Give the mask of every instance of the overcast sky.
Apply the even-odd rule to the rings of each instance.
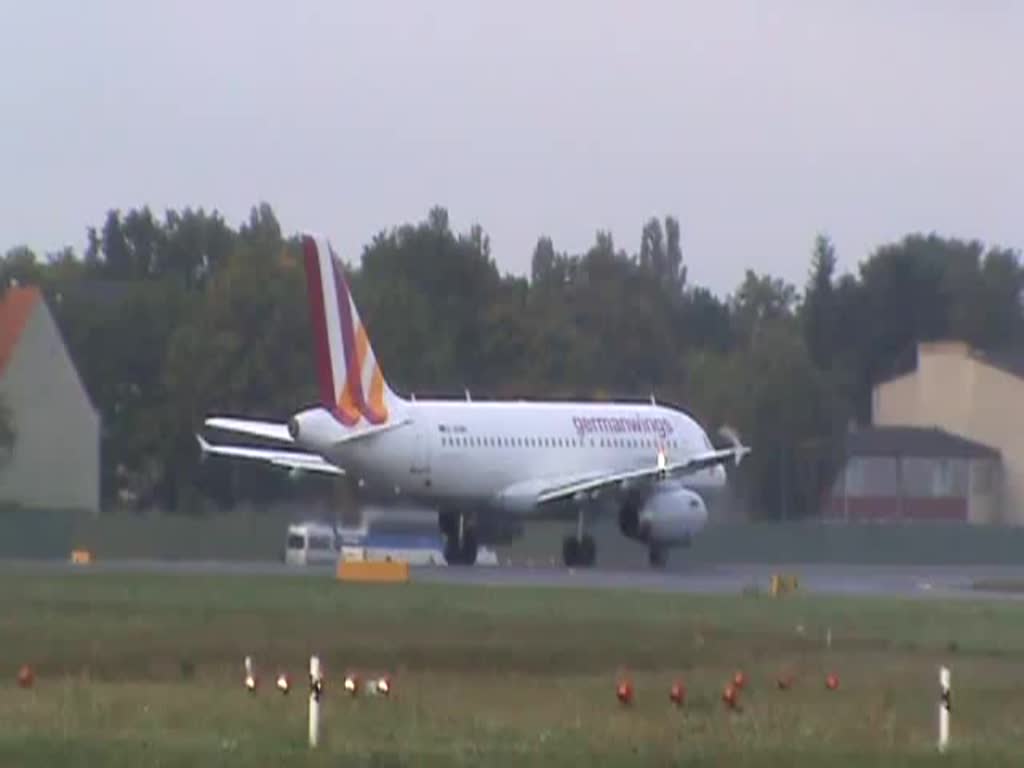
[[[702,2],[630,0],[440,0],[311,2],[90,0],[0,0],[0,250],[21,242],[43,252],[68,244],[82,250],[87,225],[100,223],[107,209],[150,205],[156,212],[191,205],[217,209],[237,225],[254,202],[269,201],[289,234],[303,227],[327,233],[350,260],[379,229],[422,218],[434,203],[448,207],[455,228],[483,225],[502,271],[526,273],[536,237],[548,233],[559,250],[584,251],[598,228],[610,229],[619,245],[635,252],[644,219],[669,213],[679,217],[691,279],[722,294],[733,290],[748,267],[804,283],[810,246],[817,230],[834,237],[843,269],[854,269],[874,245],[920,229],[1024,247],[1024,3],[994,0]]]

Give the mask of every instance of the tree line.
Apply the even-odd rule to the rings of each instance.
[[[547,236],[537,239],[528,277],[502,274],[491,255],[489,238],[480,226],[455,233],[444,208],[433,208],[424,219],[377,233],[349,267],[352,287],[387,378],[396,391],[424,396],[558,398],[650,398],[683,405],[709,427],[733,426],[755,450],[734,477],[747,513],[760,519],[814,515],[840,461],[845,432],[851,424],[869,424],[872,386],[912,360],[917,341],[953,337],[990,351],[1024,343],[1024,268],[1016,250],[930,234],[912,234],[867,253],[855,273],[837,274],[836,248],[825,233],[809,242],[807,280],[801,287],[751,268],[733,293],[722,297],[689,282],[680,223],[674,216],[643,222],[636,250],[626,251],[604,230],[582,254],[563,251]],[[99,228],[89,228],[83,254],[67,249],[41,257],[25,247],[9,248],[0,264],[0,282],[42,285],[93,402],[102,415],[102,486],[105,501],[195,515],[242,500],[266,501],[309,490],[276,470],[199,458],[194,433],[212,411],[278,419],[317,399],[300,248],[296,237],[284,234],[270,205],[263,203],[235,228],[216,212],[192,208],[156,216],[147,208],[109,212]]]

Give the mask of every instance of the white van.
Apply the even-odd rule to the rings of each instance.
[[[303,523],[288,525],[285,553],[285,564],[293,565],[335,564],[338,558],[338,549],[334,530],[331,526],[315,523]]]

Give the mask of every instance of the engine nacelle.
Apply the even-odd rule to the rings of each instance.
[[[620,510],[619,519],[620,529],[625,536],[657,546],[668,546],[688,544],[694,535],[703,528],[707,521],[708,515],[705,502],[699,494],[682,487],[659,492],[647,498],[641,506],[631,503],[625,504]]]
[[[331,447],[340,437],[341,427],[332,415],[322,408],[313,408],[301,412],[291,417],[287,424],[289,435],[299,446],[311,449],[315,451],[321,451]]]

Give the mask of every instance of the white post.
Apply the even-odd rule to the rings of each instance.
[[[252,661],[250,656],[246,656],[244,660],[245,676],[245,686],[250,692],[254,692],[256,687],[255,676],[253,670]]]
[[[309,721],[309,743],[311,749],[317,747],[319,738],[320,699],[323,691],[321,671],[319,658],[315,655],[310,657],[310,666],[309,670],[310,680]]]
[[[945,752],[948,746],[951,703],[950,670],[946,667],[940,667],[940,674],[939,730],[938,748],[940,752]]]

